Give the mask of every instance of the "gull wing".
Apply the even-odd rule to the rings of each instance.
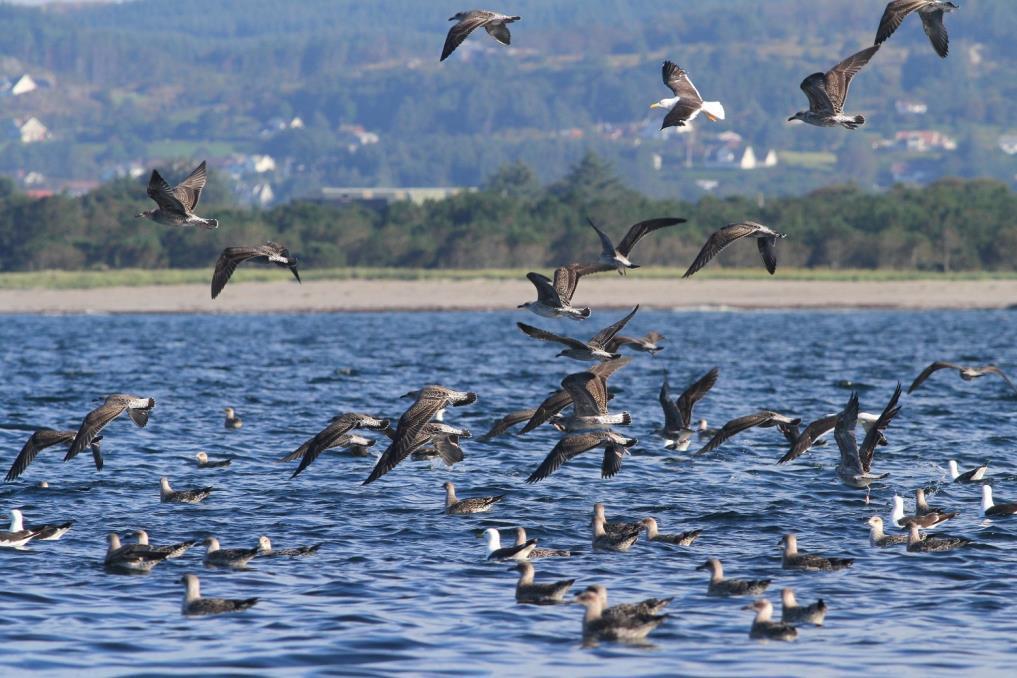
[[[130,418],[138,427],[146,427],[149,418],[150,409],[146,408],[143,409],[127,408],[127,411]]]
[[[165,211],[177,213],[183,215],[187,213],[187,209],[175,194],[172,188],[161,176],[157,170],[153,170],[147,188],[147,195],[156,202],[159,208]]]
[[[809,424],[793,443],[791,449],[776,463],[785,463],[796,459],[811,448],[820,437],[830,432],[836,425],[840,414],[834,414],[815,420]]]
[[[575,415],[584,417],[597,416],[606,414],[608,397],[605,381],[591,372],[583,372],[569,375],[561,382],[562,387],[570,396],[575,408]]]
[[[926,0],[894,0],[888,3],[881,18],[874,44],[879,45],[886,41],[899,27],[906,17],[911,13],[926,3]]]
[[[870,470],[874,451],[877,445],[883,437],[882,431],[886,429],[900,411],[898,404],[902,391],[899,381],[894,393],[877,420],[869,429],[863,441],[858,454],[862,469],[867,474]]]
[[[349,440],[348,432],[354,427],[350,422],[341,417],[336,419],[292,453],[283,458],[282,461],[291,461],[297,458],[301,458],[300,464],[290,477],[293,478],[297,476],[319,457],[323,452],[343,444]]]
[[[775,273],[777,263],[776,246],[777,238],[774,236],[762,237],[757,238],[757,244],[761,257],[768,272],[772,275]]]
[[[250,260],[266,256],[262,247],[228,247],[223,250],[215,265],[211,287],[211,298],[215,299],[222,291],[239,265]]]
[[[601,469],[601,477],[604,479],[611,478],[619,472],[622,464],[622,460],[626,452],[626,447],[612,444],[605,446]]]
[[[880,49],[879,45],[873,45],[850,56],[838,64],[825,74],[825,89],[836,113],[841,113],[849,88],[852,79],[869,61],[876,52]]]
[[[551,280],[545,276],[535,272],[529,272],[526,277],[536,288],[539,302],[552,307],[560,307],[564,306],[561,298],[555,286],[551,284]]]
[[[664,413],[664,418],[665,422],[664,427],[666,431],[676,432],[682,429],[685,425],[676,403],[672,401],[670,392],[667,372],[665,370],[664,379],[659,394],[658,399]]]
[[[521,429],[520,434],[525,434],[546,422],[553,416],[572,403],[572,398],[570,394],[563,389],[559,389],[548,396],[538,407],[525,426]]]
[[[764,425],[772,421],[773,413],[769,411],[761,411],[749,415],[734,419],[724,424],[720,431],[704,446],[694,454],[697,456],[711,452],[733,436],[739,433],[754,427]]]
[[[574,263],[556,269],[554,273],[553,284],[555,290],[562,301],[571,302],[579,280],[583,276],[595,273],[615,270],[614,266],[599,263],[589,264]]]
[[[484,26],[487,33],[499,42],[508,47],[511,43],[511,35],[507,25],[501,22],[492,22]]]
[[[665,84],[676,96],[680,98],[680,102],[687,100],[695,104],[696,109],[701,105],[703,100],[698,91],[689,78],[687,72],[671,61],[665,61],[662,67],[662,78]]]
[[[987,373],[996,374],[1002,378],[1008,385],[1012,389],[1017,392],[1017,387],[1005,373],[999,368],[995,366],[989,366],[983,368],[983,372]]]
[[[5,478],[5,482],[12,482],[20,476],[34,460],[40,451],[55,445],[72,442],[76,435],[76,431],[59,431],[51,429],[40,429],[32,434],[26,442],[14,461]]]
[[[389,472],[412,452],[417,441],[418,435],[427,423],[431,421],[438,411],[446,407],[449,400],[445,397],[419,397],[416,401],[408,408],[400,418],[392,442],[382,455],[368,478],[364,481],[364,485],[371,483]]]
[[[832,114],[835,110],[835,106],[826,89],[826,75],[821,72],[816,72],[808,76],[801,82],[800,87],[805,94],[809,102],[809,110],[815,113]]]
[[[615,257],[616,250],[612,241],[602,230],[598,228],[592,220],[588,216],[587,221],[591,227],[595,230],[600,240],[602,248],[602,256],[609,258]]]
[[[518,321],[517,325],[522,332],[533,338],[544,341],[559,343],[578,350],[588,350],[589,346],[585,343],[579,340],[569,337],[558,335],[550,332]]]
[[[447,35],[444,45],[440,61],[444,61],[474,30],[482,26],[492,18],[493,14],[492,12],[481,10],[476,10],[469,13],[462,19],[452,26]]]
[[[64,459],[66,461],[73,458],[86,447],[90,445],[101,430],[126,409],[126,402],[118,398],[107,398],[103,404],[86,415]]]
[[[606,437],[601,433],[588,433],[586,434],[568,435],[562,438],[533,473],[527,478],[526,483],[535,483],[548,477],[566,462],[582,453],[600,446]]]
[[[639,305],[636,305],[627,315],[600,331],[587,343],[591,346],[603,349],[608,345],[618,332],[620,332],[639,309]]]
[[[485,442],[490,440],[505,433],[508,429],[517,424],[529,420],[536,413],[536,409],[526,409],[512,412],[506,415],[493,424],[489,431],[479,438],[479,440]]]
[[[646,235],[660,229],[687,222],[685,218],[657,218],[639,222],[631,226],[626,234],[617,246],[617,251],[627,257],[636,244]]]
[[[206,162],[202,161],[196,169],[186,178],[172,190],[173,195],[184,207],[189,212],[193,211],[196,207],[199,201],[201,193],[207,181]]]
[[[918,388],[935,372],[942,369],[955,369],[959,370],[963,367],[944,361],[936,361],[931,364],[922,371],[911,384],[907,392],[911,393]]]
[[[692,411],[695,404],[711,390],[716,383],[719,376],[719,369],[715,367],[698,380],[688,387],[679,397],[676,404],[681,420],[681,426],[687,428],[691,428]]]
[[[937,10],[930,12],[924,12],[920,13],[924,31],[928,37],[936,52],[942,58],[948,57],[949,43],[949,38],[943,20],[944,13],[943,10]]]
[[[688,278],[701,269],[727,246],[739,239],[754,234],[758,229],[758,225],[743,222],[728,225],[718,230],[711,235],[703,246],[692,264],[682,278]]]
[[[865,472],[860,457],[855,435],[855,429],[858,417],[859,406],[857,393],[853,391],[846,407],[838,416],[834,431],[834,435],[841,455],[841,466],[851,471],[856,475],[861,475]]]

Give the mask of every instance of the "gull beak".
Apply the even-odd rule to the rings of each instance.
[[[716,122],[717,120],[717,118],[712,115],[711,115],[708,113],[706,113],[706,117],[712,122]]]
[[[787,118],[787,122],[791,122],[796,120],[797,118],[794,116]]]
[[[660,102],[656,102],[650,105],[650,109],[661,108],[663,107],[658,103]]]

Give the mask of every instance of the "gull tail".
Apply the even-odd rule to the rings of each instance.
[[[202,220],[201,224],[204,228],[212,230],[212,229],[216,229],[219,227],[219,223],[217,219],[211,218],[207,218]]]
[[[724,120],[726,115],[723,105],[718,101],[704,101],[702,105],[701,110],[712,120]]]

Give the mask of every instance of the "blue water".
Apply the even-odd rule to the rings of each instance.
[[[4,387],[0,393],[0,459],[5,471],[34,426],[74,428],[100,395],[121,390],[155,397],[158,404],[145,430],[119,418],[105,430],[106,469],[97,474],[87,453],[65,464],[62,449],[46,449],[18,482],[0,487],[0,511],[21,506],[30,522],[74,519],[76,525],[62,541],[33,543],[28,551],[1,550],[0,667],[6,670],[132,672],[310,670],[313,666],[371,675],[399,671],[510,674],[801,674],[859,667],[883,673],[1008,673],[1017,659],[1017,518],[986,523],[978,517],[979,488],[946,482],[946,459],[955,457],[965,469],[987,460],[998,499],[1017,500],[1017,400],[997,378],[962,383],[953,373],[940,372],[904,403],[873,468],[893,474],[866,492],[842,486],[835,476],[836,447],[816,448],[792,465],[776,466],[784,445],[775,430],[748,431],[705,459],[666,452],[652,432],[661,423],[656,393],[665,367],[676,390],[717,364],[721,379],[696,412],[715,424],[766,407],[810,420],[843,407],[855,382],[867,411],[880,411],[898,379],[907,383],[932,359],[998,363],[1017,374],[1017,315],[1009,312],[948,312],[718,313],[640,312],[629,328],[634,335],[656,328],[669,337],[668,348],[654,359],[641,353],[612,379],[615,407],[631,411],[639,444],[612,481],[599,479],[599,455],[578,458],[536,487],[522,482],[557,440],[551,429],[464,446],[467,459],[452,470],[408,460],[371,487],[360,486],[375,460],[326,453],[297,480],[289,480],[292,465],[274,463],[342,411],[363,411],[397,418],[408,402],[398,396],[426,382],[476,390],[479,403],[450,412],[449,420],[480,433],[506,411],[536,405],[568,373],[582,368],[515,330],[522,314],[490,313],[227,316],[4,317],[0,327]],[[524,526],[546,546],[582,550],[580,557],[536,561],[538,579],[577,578],[577,586],[605,583],[614,603],[650,596],[675,596],[670,619],[650,637],[653,645],[581,647],[579,606],[531,607],[514,604],[515,572],[484,560],[483,528]],[[200,547],[144,576],[111,576],[101,568],[106,532],[144,527],[156,544],[216,534],[225,547],[253,546],[264,533],[279,547],[325,542],[314,558],[257,560],[244,573],[205,570]],[[770,598],[792,585],[803,603],[822,596],[831,608],[824,629],[803,628],[794,644],[753,642],[744,599],[708,599],[705,573],[693,570],[708,557],[722,558],[729,577],[773,577]],[[938,488],[931,503],[962,513],[941,531],[970,537],[978,546],[947,554],[916,555],[868,547],[866,517],[888,514],[894,490],[910,498],[918,486]],[[590,554],[589,521],[593,502],[603,501],[612,520],[656,516],[664,532],[702,527],[704,536],[689,550],[640,542],[627,554]],[[262,598],[248,613],[191,620],[180,616],[181,573],[199,572],[204,595]],[[793,528],[803,549],[858,559],[847,572],[811,574],[781,571],[777,539]],[[450,478],[463,496],[507,493],[509,497],[487,516],[443,516],[441,483]],[[157,478],[166,473],[177,489],[212,484],[217,489],[203,506],[160,504]],[[236,458],[226,470],[197,470],[192,456],[200,450]],[[552,327],[588,333],[620,314],[601,310],[585,325],[561,323]],[[238,432],[222,428],[222,407],[234,405],[246,423]]]

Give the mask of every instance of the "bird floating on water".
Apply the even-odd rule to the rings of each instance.
[[[944,369],[953,369],[958,371],[958,375],[965,381],[971,381],[994,373],[1004,380],[1011,389],[1017,392],[1017,387],[1001,369],[994,365],[989,365],[977,367],[960,366],[952,363],[941,361],[935,361],[921,372],[908,389],[909,394],[920,387],[934,372]]]
[[[185,591],[181,609],[183,615],[188,616],[211,615],[245,610],[253,606],[258,602],[259,598],[237,599],[207,598],[200,596],[200,580],[195,574],[184,574],[179,581],[185,585]]]
[[[136,544],[146,547],[150,550],[159,553],[165,553],[167,559],[174,559],[183,555],[198,542],[190,540],[170,545],[162,546],[150,546],[148,533],[144,529],[139,529],[134,532],[138,543]]]
[[[668,111],[662,122],[661,129],[673,126],[682,127],[691,122],[703,112],[710,121],[724,120],[726,115],[723,105],[718,101],[705,101],[691,81],[686,71],[670,61],[664,61],[662,68],[662,78],[664,83],[673,93],[675,97],[662,99],[650,105],[650,109],[661,108]]]
[[[851,558],[830,558],[811,553],[800,553],[797,549],[797,539],[795,534],[790,533],[783,536],[778,543],[783,545],[782,565],[783,569],[814,571],[833,571],[850,567],[855,560]]]
[[[874,45],[852,55],[839,63],[826,73],[819,72],[811,74],[803,80],[800,86],[809,101],[809,110],[796,112],[788,121],[800,120],[811,125],[823,127],[833,127],[838,125],[853,130],[865,123],[864,115],[844,115],[843,108],[851,81],[879,49],[879,45]]]
[[[883,520],[877,516],[873,516],[866,520],[870,528],[870,544],[874,547],[883,548],[894,545],[902,544],[906,544],[908,539],[907,535],[888,535],[884,533],[884,527]]]
[[[563,580],[551,583],[534,583],[534,577],[535,571],[533,565],[528,561],[524,560],[517,563],[516,568],[520,574],[515,593],[516,602],[522,604],[529,604],[544,605],[562,603],[566,595],[576,579]]]
[[[316,554],[323,544],[320,543],[308,546],[294,547],[279,549],[274,549],[270,538],[264,535],[259,537],[258,542],[258,555],[264,557],[264,556],[275,557],[301,557]]]
[[[909,14],[917,11],[922,22],[923,28],[937,54],[944,59],[948,56],[949,46],[949,37],[943,21],[944,13],[958,9],[957,5],[946,0],[892,0],[887,5],[881,18],[874,44],[879,45],[888,39],[897,29]]]
[[[595,593],[600,599],[603,606],[602,616],[609,618],[640,617],[660,614],[673,601],[673,597],[663,598],[650,598],[634,603],[625,603],[609,606],[607,588],[599,583],[587,587],[584,591]]]
[[[448,20],[457,22],[448,32],[440,60],[443,61],[477,28],[483,27],[489,35],[502,44],[507,46],[511,45],[511,35],[507,24],[520,20],[520,16],[507,15],[488,10],[471,10],[457,13]]]
[[[242,428],[243,422],[241,418],[236,413],[233,407],[226,407],[224,410],[225,413],[224,428],[233,430]]]
[[[521,561],[526,560],[534,549],[537,543],[537,539],[530,539],[522,544],[518,544],[511,546],[502,547],[499,533],[497,529],[493,528],[487,528],[483,534],[486,540],[487,560],[512,560]]]
[[[160,501],[166,503],[175,503],[196,504],[205,500],[213,491],[213,487],[196,488],[177,491],[172,490],[167,476],[160,477]]]
[[[637,304],[627,315],[596,333],[588,342],[552,333],[517,321],[518,328],[529,336],[539,340],[563,344],[566,348],[559,352],[556,356],[569,358],[579,361],[607,361],[619,358],[620,354],[610,351],[606,348],[614,338],[624,327],[640,308]]]
[[[107,538],[108,547],[104,562],[106,568],[114,571],[136,573],[145,573],[150,571],[157,565],[167,559],[168,554],[160,552],[143,545],[137,544],[122,545],[117,533],[109,533]]]
[[[24,525],[22,512],[18,509],[12,509],[10,512],[11,519],[7,534],[16,534],[26,531],[34,533],[32,538],[41,541],[57,541],[73,527],[73,521],[67,521],[62,523],[48,524],[34,524],[26,526]]]
[[[910,524],[907,546],[907,552],[942,552],[949,551],[966,546],[971,543],[971,540],[960,537],[947,536],[939,537],[925,536],[921,535],[919,526],[915,524]]]
[[[227,247],[222,252],[215,265],[211,286],[211,298],[215,299],[222,291],[239,265],[249,261],[274,264],[288,269],[299,284],[301,281],[297,267],[297,259],[291,256],[288,249],[277,243],[270,241],[262,245],[252,246]]]
[[[805,623],[817,626],[822,626],[827,612],[827,606],[821,598],[814,603],[804,606],[798,605],[795,594],[792,588],[785,588],[781,590],[782,600],[782,611],[781,622],[792,625]]]
[[[982,489],[981,516],[985,517],[998,517],[1011,516],[1017,514],[1017,503],[1003,503],[997,504],[993,502],[992,488],[989,484],[983,484]]]
[[[146,398],[128,394],[114,394],[106,397],[102,405],[88,413],[82,422],[72,443],[65,456],[64,461],[72,459],[86,447],[90,447],[101,431],[114,419],[126,411],[133,422],[139,427],[146,427],[151,410],[155,407],[155,400],[151,397]],[[101,458],[97,463],[97,467],[101,468]],[[95,447],[92,455],[96,454]]]
[[[642,522],[627,522],[621,521],[611,522],[607,521],[605,511],[605,505],[601,502],[596,502],[593,508],[593,517],[591,521],[591,527],[599,519],[603,524],[604,529],[608,534],[619,535],[630,533],[634,531],[639,533],[643,528]]]
[[[665,439],[665,448],[683,451],[688,450],[693,432],[692,427],[692,412],[694,407],[715,385],[719,375],[719,368],[713,368],[685,390],[676,400],[672,400],[666,370],[658,398],[664,414],[664,426],[659,432]]]
[[[988,469],[988,463],[960,473],[956,460],[948,460],[948,468],[953,482],[962,483],[978,482],[983,479]]]
[[[462,515],[489,512],[496,503],[504,499],[505,495],[466,498],[461,500],[457,498],[454,484],[447,480],[442,486],[446,494],[444,512],[449,515]]]
[[[5,478],[5,482],[12,482],[21,476],[42,450],[53,446],[73,443],[78,431],[65,430],[61,431],[45,428],[35,431],[25,444],[13,462]],[[102,436],[97,435],[91,441],[89,445],[92,452],[94,462],[97,470],[101,470],[103,466],[100,444]]]
[[[213,459],[208,457],[207,453],[203,451],[199,451],[195,456],[198,467],[206,469],[211,468],[222,468],[230,466],[231,462],[230,458],[222,459]]]
[[[577,603],[582,604],[586,609],[583,621],[583,642],[589,644],[598,641],[638,641],[643,639],[668,618],[668,615],[651,615],[607,616],[603,614],[605,605],[596,591],[586,590],[573,600]]]
[[[621,275],[625,275],[627,269],[640,268],[629,260],[629,255],[636,244],[645,236],[657,230],[687,222],[685,218],[672,218],[657,218],[639,222],[631,226],[621,241],[615,246],[613,242],[591,219],[587,218],[588,223],[596,232],[601,242],[602,250],[599,261],[605,270],[616,270]]]
[[[642,530],[642,524],[636,524],[635,529],[610,533],[606,531],[604,519],[596,514],[593,520],[593,534],[592,545],[594,550],[606,551],[627,552],[637,540]]]
[[[913,524],[927,529],[951,519],[958,514],[954,512],[950,513],[942,513],[934,511],[923,514],[918,514],[907,516],[904,513],[904,501],[902,497],[896,495],[893,497],[894,507],[891,514],[891,523],[897,527],[908,528]]]
[[[771,602],[765,599],[759,599],[741,609],[755,611],[756,615],[753,621],[750,631],[750,637],[754,639],[763,639],[785,641],[791,641],[797,637],[797,629],[788,623],[772,621],[773,607]]]
[[[203,542],[206,547],[206,551],[203,561],[206,567],[220,567],[236,569],[243,569],[249,561],[259,555],[260,547],[222,549],[219,541],[216,537],[208,536]]]
[[[534,548],[529,554],[529,558],[533,559],[557,557],[569,557],[574,554],[569,550]],[[526,530],[522,527],[516,527],[516,546],[520,546],[525,545],[528,541]]]
[[[12,518],[10,528],[6,531],[0,530],[0,547],[11,548],[22,548],[30,541],[39,535],[39,531],[25,529],[22,523],[22,516],[19,510],[15,509],[10,512]]]
[[[771,275],[775,274],[777,263],[776,247],[777,239],[787,238],[787,234],[779,233],[757,222],[747,221],[727,225],[711,234],[682,278],[688,278],[704,267],[723,250],[731,244],[740,239],[747,237],[752,237],[756,239],[758,249],[766,269]]]
[[[710,581],[708,585],[707,594],[711,596],[725,597],[747,595],[761,595],[771,583],[771,579],[750,580],[738,579],[725,579],[723,565],[719,559],[712,558],[696,568],[697,571],[709,570],[711,574]]]
[[[218,220],[198,216],[194,213],[207,180],[206,162],[202,161],[177,187],[171,187],[162,177],[157,170],[153,169],[147,188],[147,196],[157,203],[157,209],[144,211],[136,214],[136,218],[146,218],[163,225],[174,226],[187,226],[196,225],[208,229],[216,229],[219,225]]]
[[[702,533],[701,529],[692,530],[674,534],[663,534],[658,532],[658,525],[656,520],[651,517],[646,517],[640,523],[645,527],[647,534],[647,540],[673,544],[683,546],[691,546]]]

